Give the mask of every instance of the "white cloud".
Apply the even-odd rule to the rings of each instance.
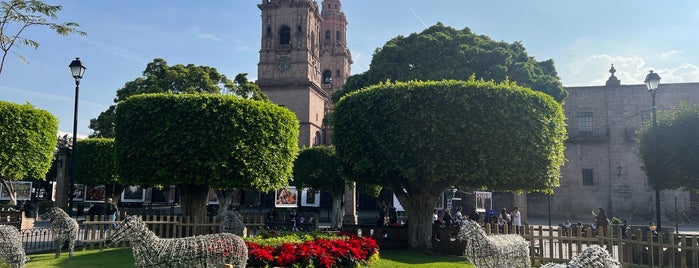
[[[684,51],[678,50],[669,50],[671,51],[666,51],[661,53],[660,56],[660,58],[665,59],[684,53]]]
[[[601,55],[593,55],[580,62],[571,65],[570,68],[574,72],[563,81],[565,86],[600,86],[605,84],[610,75],[609,71],[613,63],[616,72],[615,75],[620,80],[622,85],[636,84],[642,84],[649,71],[653,70],[662,77],[662,82],[666,83],[699,82],[699,67],[689,63],[682,63],[678,65],[664,68],[653,66],[647,66],[645,60],[641,57],[636,55],[628,57],[621,56]],[[669,51],[668,55],[673,54],[681,53],[681,51]]]
[[[207,41],[212,41],[217,42],[221,40],[216,36],[213,34],[204,34],[200,33],[199,35],[198,33],[198,38]]]

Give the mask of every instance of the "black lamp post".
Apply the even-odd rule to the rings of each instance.
[[[644,82],[647,88],[651,95],[652,103],[651,102],[652,116],[652,126],[654,130],[653,133],[653,144],[655,148],[653,160],[655,165],[656,171],[656,176],[660,176],[658,161],[657,157],[658,157],[657,149],[658,144],[657,139],[657,125],[656,114],[657,110],[656,103],[656,95],[658,88],[660,79],[661,79],[659,75],[651,70],[649,74],[646,77]],[[660,201],[660,190],[656,188],[659,188],[656,182],[655,196],[656,214],[656,230],[661,231]],[[657,182],[659,178],[654,178]]]
[[[72,61],[68,67],[70,68],[72,75],[75,80],[75,92],[74,111],[73,134],[72,142],[71,161],[71,175],[70,179],[69,202],[69,214],[72,215],[73,213],[73,196],[75,185],[77,154],[76,142],[77,138],[78,107],[79,85],[80,80],[83,76],[84,72],[86,68],[82,63],[79,58],[76,57],[76,59]]]

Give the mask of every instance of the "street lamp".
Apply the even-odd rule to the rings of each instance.
[[[656,170],[656,175],[658,176],[661,174],[657,171],[660,167],[658,164],[658,158],[657,148],[658,144],[657,139],[657,125],[656,114],[657,110],[656,103],[656,95],[658,88],[660,79],[661,79],[659,75],[651,70],[644,80],[645,84],[648,90],[651,94],[652,104],[652,126],[654,130],[653,133],[653,144],[655,147],[653,160],[655,164]],[[661,231],[660,200],[660,191],[656,182],[655,194],[656,216],[656,222],[657,230]],[[658,178],[655,178],[657,182]]]
[[[83,76],[86,67],[82,63],[79,58],[75,57],[77,58],[71,62],[68,67],[70,68],[72,75],[75,80],[75,92],[74,111],[73,132],[72,147],[71,156],[72,156],[71,163],[71,170],[69,198],[69,214],[72,215],[73,213],[73,194],[75,189],[76,165],[77,160],[76,155],[77,148],[76,147],[77,133],[78,111],[79,81]]]

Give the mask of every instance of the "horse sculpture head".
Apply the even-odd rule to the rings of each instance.
[[[140,217],[136,216],[129,216],[124,219],[108,236],[105,241],[105,246],[110,247],[122,241],[126,238],[131,236],[141,230],[147,229],[146,224],[142,221]]]
[[[45,213],[41,216],[45,219],[47,219],[50,221],[61,218],[70,218],[70,217],[63,209],[56,207],[52,207],[54,208],[51,208]]]

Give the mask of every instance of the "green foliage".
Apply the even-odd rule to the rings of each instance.
[[[44,179],[50,167],[57,141],[58,120],[55,116],[44,110],[38,109],[29,104],[21,105],[9,102],[0,101],[0,180],[3,184],[3,188],[10,197],[10,204],[15,206],[16,202],[12,181],[28,178]]]
[[[4,180],[16,180],[26,178],[43,178],[50,167],[57,141],[58,119],[47,111],[36,108],[29,104],[22,105],[4,101],[0,101],[0,145],[0,178]]]
[[[696,175],[699,171],[699,143],[696,138],[699,134],[699,106],[683,103],[676,109],[660,111],[657,118],[657,128],[650,123],[646,124],[640,132],[639,147],[640,157],[644,164],[644,170],[647,176],[649,184],[653,189],[662,190],[683,188],[687,190],[699,190],[699,179]]]
[[[293,171],[294,185],[303,188],[308,187],[317,190],[330,192],[332,195],[343,194],[346,182],[339,174],[340,164],[338,160],[333,146],[315,146],[301,149],[294,163]]]
[[[298,150],[297,145],[299,124],[294,114],[287,109],[271,103],[243,99],[232,96],[208,94],[142,94],[119,103],[116,119],[116,159],[120,176],[129,184],[165,185],[190,184],[206,186],[221,189],[253,189],[266,191],[286,186],[292,174],[292,164]]]
[[[612,217],[611,222],[611,224],[622,224],[622,220],[616,217]]]
[[[123,88],[117,90],[115,104],[134,95],[150,93],[170,93],[183,94],[206,93],[230,93],[243,98],[259,100],[268,100],[267,96],[253,83],[248,81],[245,73],[237,75],[234,82],[219,73],[215,68],[207,66],[197,66],[193,64],[184,65],[180,64],[169,66],[165,60],[157,58],[146,66],[142,76],[126,83]],[[90,120],[90,128],[94,131],[91,137],[114,137],[114,132],[116,105],[112,105],[96,118]]]
[[[561,103],[566,98],[567,94],[560,81],[552,60],[538,61],[528,55],[520,42],[511,43],[495,41],[486,36],[473,33],[469,28],[458,30],[439,23],[419,33],[414,33],[407,37],[399,36],[392,39],[374,53],[369,70],[364,73],[350,76],[342,90],[338,91],[332,98],[336,102],[347,93],[384,81],[439,80],[449,79],[466,80],[473,75],[479,79],[501,82],[509,80],[516,82],[521,85],[548,94]]]
[[[315,240],[321,238],[330,240],[332,239],[336,239],[341,236],[336,234],[317,231],[311,232],[284,232],[276,233],[278,232],[271,233],[267,232],[263,232],[257,236],[244,238],[245,242],[253,243],[264,246],[278,246],[284,243],[301,243]]]
[[[561,106],[548,96],[515,85],[471,80],[467,82],[456,81],[391,83],[376,85],[346,96],[336,106],[334,117],[335,146],[341,159],[353,178],[375,182],[393,182],[410,191],[428,191],[434,187],[440,188],[436,194],[457,182],[465,182],[473,188],[482,188],[505,191],[551,191],[559,182],[559,167],[564,163],[563,142],[566,136],[564,118]]]
[[[104,184],[111,184],[117,181],[117,177],[115,165],[115,156],[114,139],[109,138],[91,138],[76,141],[78,162],[76,166],[77,170],[76,182],[90,186],[96,186]]]
[[[19,47],[26,46],[36,48],[40,45],[37,41],[27,38],[23,36],[24,31],[29,28],[35,26],[46,27],[60,35],[66,35],[74,33],[85,35],[85,32],[77,30],[78,24],[73,22],[67,22],[61,23],[53,22],[57,17],[57,12],[61,10],[63,6],[57,5],[50,5],[38,0],[11,0],[0,2],[0,12],[2,17],[0,23],[0,48],[3,53],[0,63],[0,73],[2,73],[3,68],[6,57],[10,51],[14,52],[13,47]],[[20,55],[15,53],[21,61],[27,61]]]

